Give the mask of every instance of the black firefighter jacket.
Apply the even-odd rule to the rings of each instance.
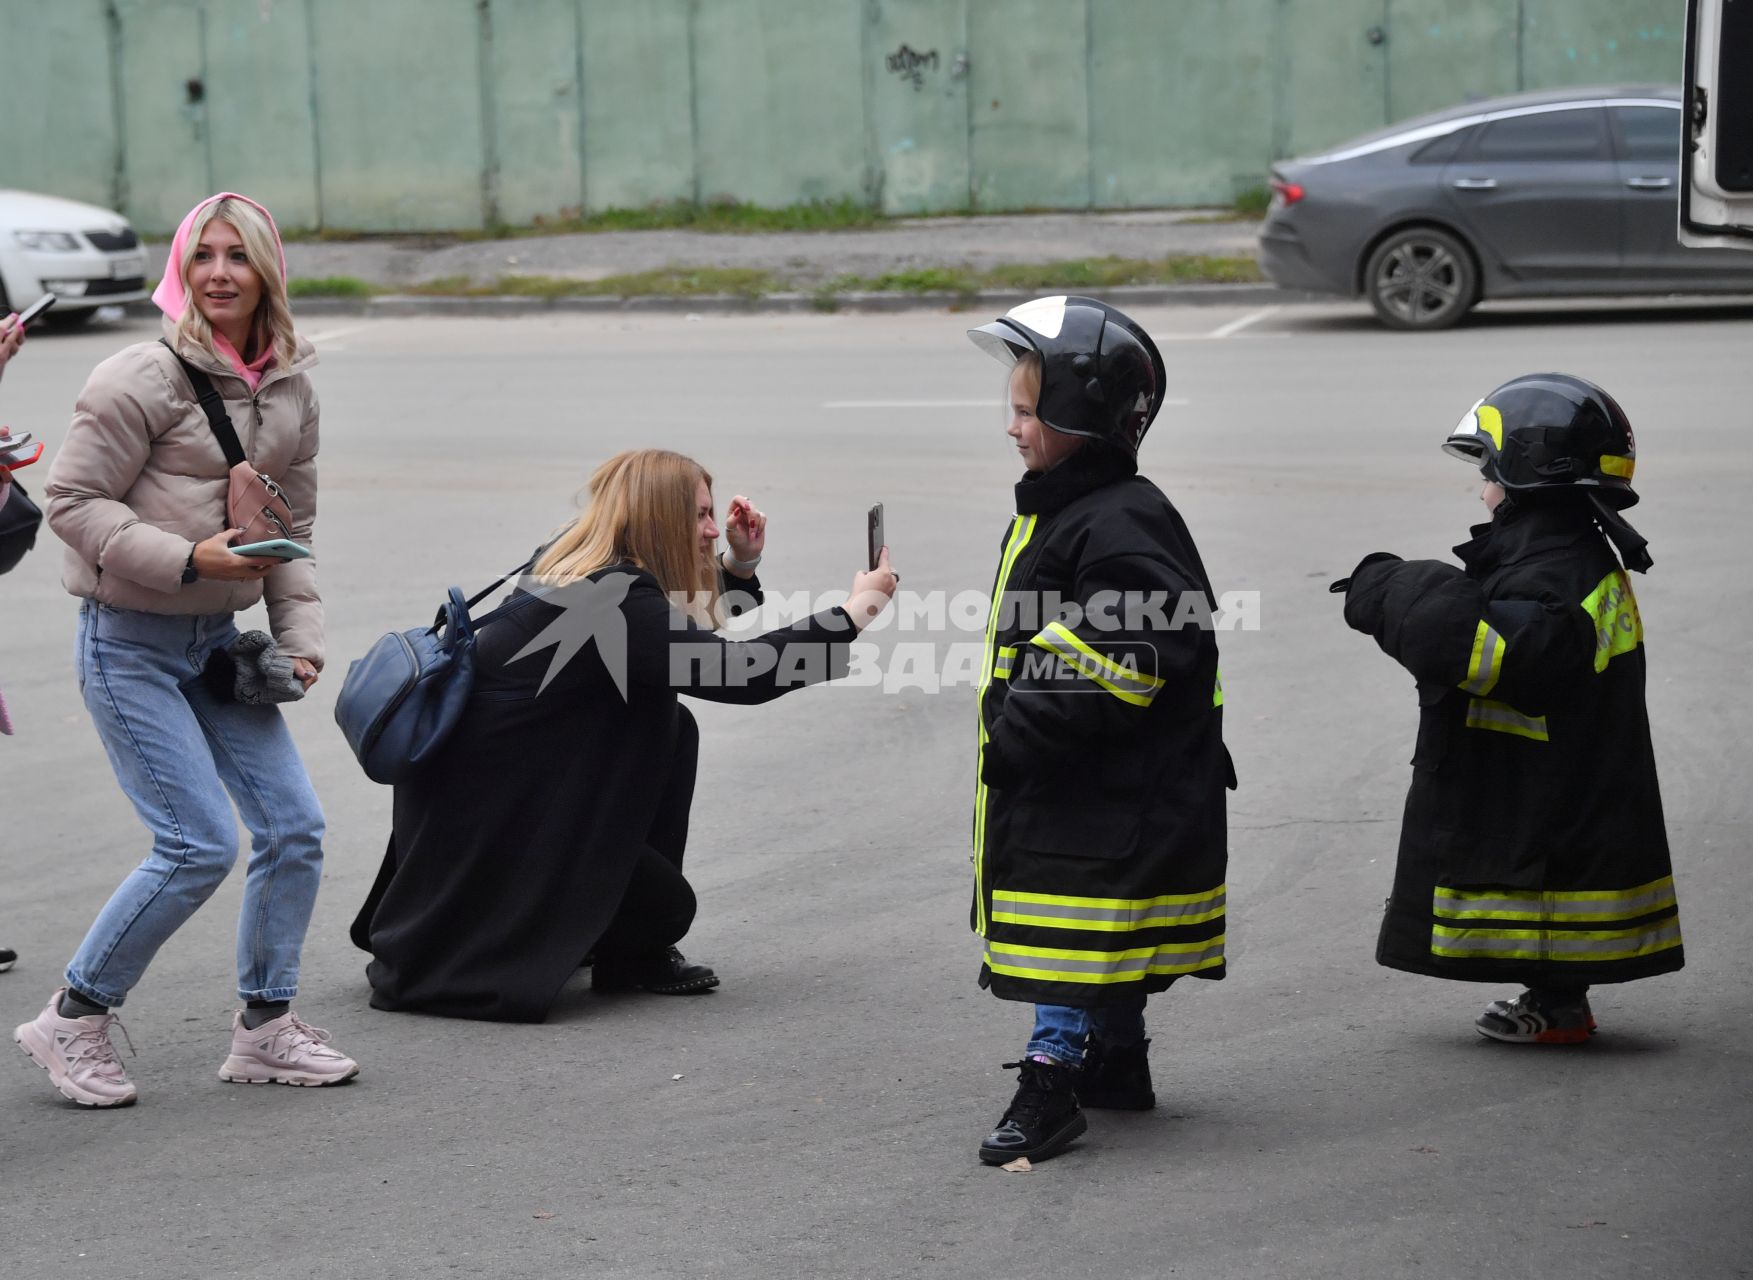
[[[1161,491],[1119,455],[1092,446],[1044,474],[1030,473],[1017,487],[1017,511],[1005,538],[986,638],[980,690],[979,774],[973,828],[975,887],[971,924],[985,942],[981,983],[1003,998],[1089,1007],[1137,999],[1189,973],[1212,979],[1224,976],[1226,837],[1225,789],[1235,781],[1222,737],[1222,701],[1210,584],[1186,524]]]
[[[1473,530],[1473,540],[1454,549],[1466,567],[1380,555],[1365,559],[1350,580],[1344,616],[1417,678],[1421,716],[1393,889],[1380,937],[1377,960],[1388,967],[1457,979],[1548,986],[1624,981],[1678,969],[1684,963],[1675,892],[1644,697],[1645,665],[1641,620],[1627,574],[1582,508],[1529,505]]]

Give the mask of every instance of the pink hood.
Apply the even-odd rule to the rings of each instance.
[[[271,213],[259,203],[237,193],[221,192],[199,202],[183,219],[171,242],[164,275],[151,298],[173,324],[180,320],[190,302],[182,281],[182,263],[188,248],[188,239],[192,225],[203,209],[222,199],[238,200],[252,207],[263,215],[273,233],[278,251],[281,284],[286,282],[286,267],[283,243]],[[253,390],[259,382],[263,371],[272,358],[272,350],[265,351],[254,361],[247,364],[223,336],[214,332],[214,347],[227,359]]]

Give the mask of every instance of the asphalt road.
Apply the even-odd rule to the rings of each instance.
[[[141,1104],[119,1113],[75,1112],[21,1056],[0,1077],[0,1274],[183,1277],[905,1277],[1729,1277],[1753,1275],[1750,1079],[1748,669],[1753,311],[1488,307],[1462,331],[1413,338],[1380,332],[1358,307],[1153,311],[1174,385],[1143,459],[1188,517],[1220,591],[1258,591],[1260,629],[1222,635],[1228,735],[1243,785],[1232,797],[1230,979],[1182,984],[1150,1006],[1158,1111],[1094,1115],[1087,1138],[1028,1175],[982,1168],[974,1148],[1007,1102],[1028,1012],[977,990],[978,949],[967,928],[972,689],[811,688],[760,709],[698,706],[705,740],[689,865],[703,908],[685,948],[725,977],[708,997],[596,997],[580,984],[544,1026],[495,1026],[374,1012],[346,928],[383,850],[390,794],[360,776],[330,718],[344,664],[382,631],[428,618],[446,585],[485,583],[563,519],[592,464],[626,445],[688,451],[772,516],[765,579],[780,592],[844,588],[861,557],[864,506],[882,499],[897,566],[912,592],[988,588],[1017,468],[1000,427],[1001,371],[962,338],[968,315],[315,321],[324,435],[319,552],[330,621],[330,673],[290,718],[329,815],[328,867],[306,956],[301,1011],[365,1064],[359,1080],[338,1090],[250,1089],[222,1084],[239,879],[235,877],[165,949],[126,1008]],[[1342,623],[1326,585],[1373,549],[1442,556],[1480,515],[1476,478],[1437,448],[1467,406],[1504,378],[1548,367],[1599,378],[1629,409],[1642,444],[1635,518],[1657,561],[1638,591],[1649,638],[1650,700],[1690,961],[1681,974],[1597,992],[1598,1039],[1578,1050],[1519,1049],[1480,1040],[1470,1021],[1497,990],[1393,974],[1372,963],[1416,718],[1411,680]],[[0,746],[0,937],[24,957],[0,982],[0,1022],[32,1017],[103,899],[145,849],[75,692],[70,660],[75,603],[57,587],[58,547],[45,543],[0,585],[0,674],[19,732]],[[31,340],[0,386],[0,419],[58,442],[84,374],[104,355],[157,329],[131,323]]]

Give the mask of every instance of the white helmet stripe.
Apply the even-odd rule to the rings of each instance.
[[[1064,295],[1035,299],[1019,305],[1007,313],[1007,318],[1048,339],[1057,339],[1063,326],[1068,297]]]

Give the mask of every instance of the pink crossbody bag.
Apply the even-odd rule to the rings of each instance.
[[[161,339],[183,368],[230,466],[227,511],[229,526],[243,529],[236,546],[274,539],[292,539],[293,514],[281,488],[269,475],[256,469],[246,457],[223,402],[210,377],[171,348],[169,342]]]

